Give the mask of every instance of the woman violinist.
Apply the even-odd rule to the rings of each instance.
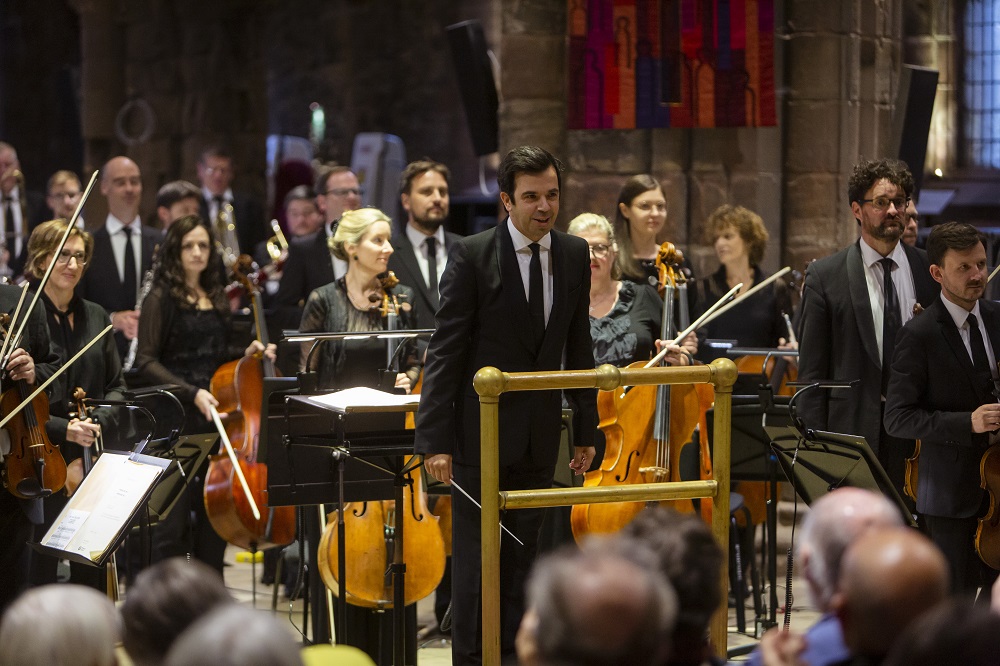
[[[171,225],[160,248],[159,262],[153,276],[153,287],[143,303],[139,324],[139,341],[135,366],[141,381],[150,384],[174,384],[180,387],[177,394],[186,410],[184,434],[214,432],[209,410],[219,403],[208,389],[213,374],[220,365],[235,358],[265,352],[269,358],[274,358],[274,345],[265,350],[256,339],[246,347],[234,342],[230,310],[220,278],[224,273],[221,258],[216,249],[212,231],[199,216],[184,216]],[[207,460],[172,511],[153,531],[152,562],[189,552],[222,573],[225,544],[209,524],[202,499]],[[195,511],[195,524],[189,524],[190,511]]]
[[[61,252],[56,257],[55,252],[66,229],[67,222],[60,219],[43,223],[34,229],[29,239],[25,274],[39,280],[54,260],[55,264],[41,295],[53,351],[63,365],[107,325],[107,313],[101,306],[76,296],[75,290],[92,257],[94,240],[90,234],[77,228],[72,229]],[[45,427],[49,440],[59,446],[70,468],[67,491],[80,482],[80,476],[73,477],[74,461],[82,458],[84,447],[93,447],[98,438],[116,428],[118,420],[117,410],[106,408],[95,410],[92,419],[75,415],[72,393],[76,387],[81,387],[89,398],[121,400],[125,387],[120,359],[112,336],[105,336],[101,343],[92,347],[70,367],[54,386],[49,405],[50,417]],[[58,559],[41,554],[33,556],[31,582],[35,586],[56,582]],[[71,563],[71,582],[88,585],[104,591],[104,573],[97,568]],[[65,493],[55,493],[44,499],[45,529],[50,526],[67,502]]]

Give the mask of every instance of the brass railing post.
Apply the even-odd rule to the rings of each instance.
[[[728,617],[728,571],[730,509],[731,425],[732,387],[736,379],[737,371],[734,363],[728,359],[718,359],[710,364],[713,368],[715,399],[714,405],[712,474],[718,484],[712,512],[712,530],[722,549],[722,567],[720,580],[724,582],[720,587],[721,600],[709,627],[710,639],[718,657],[727,657]],[[729,364],[720,364],[718,360],[726,360]]]

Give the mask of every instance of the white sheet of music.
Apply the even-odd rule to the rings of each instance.
[[[355,387],[326,394],[309,396],[309,400],[324,406],[331,407],[339,411],[410,411],[419,403],[420,395],[401,395],[364,387]]]

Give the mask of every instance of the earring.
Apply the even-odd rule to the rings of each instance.
[[[353,255],[353,260],[358,261],[359,258],[357,254]]]

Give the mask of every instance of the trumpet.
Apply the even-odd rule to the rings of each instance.
[[[266,241],[266,246],[268,254],[273,262],[276,263],[283,261],[288,251],[288,242],[276,218],[269,221],[274,235]]]

